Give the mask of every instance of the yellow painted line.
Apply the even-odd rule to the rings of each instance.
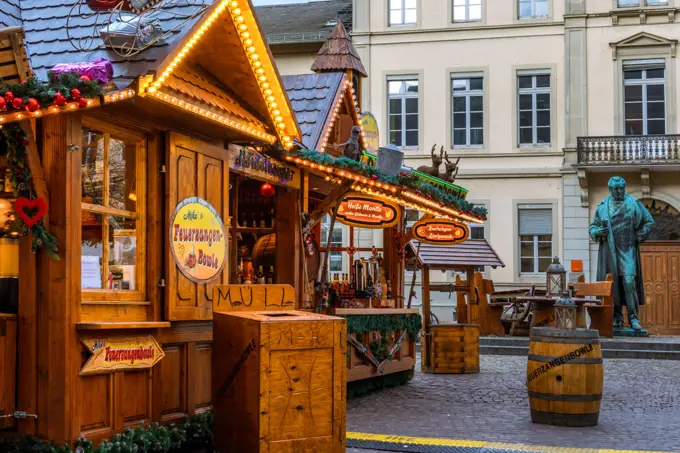
[[[541,446],[522,444],[515,444],[499,442],[437,438],[429,438],[378,434],[354,432],[347,432],[345,437],[349,440],[356,440],[403,444],[460,447],[481,448],[505,450],[513,450],[526,452],[543,453],[670,453],[659,451],[620,450],[608,449],[575,448],[563,447]]]

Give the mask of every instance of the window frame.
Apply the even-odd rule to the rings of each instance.
[[[516,98],[517,106],[516,111],[517,115],[516,118],[517,124],[516,129],[517,137],[516,141],[518,148],[550,148],[553,146],[554,120],[553,116],[554,110],[553,87],[554,83],[551,70],[546,69],[544,70],[537,70],[517,71],[516,76]],[[538,129],[537,119],[538,115],[537,102],[537,94],[548,94],[550,102],[550,107],[548,111],[548,116],[550,121],[549,128],[549,133],[550,141],[546,143],[538,143],[537,137]],[[521,143],[521,130],[527,127],[522,127],[520,119],[521,106],[520,97],[531,93],[532,99],[532,143]],[[537,76],[548,76],[550,83],[550,87],[537,87]],[[532,77],[532,88],[520,88],[519,81],[521,77]],[[540,110],[545,112],[545,109]]]
[[[451,149],[483,149],[486,145],[486,118],[485,79],[485,74],[481,72],[476,73],[452,73],[450,81],[450,97],[451,105],[450,112],[451,118],[450,122],[451,134],[450,138],[451,142]],[[456,144],[454,139],[455,135],[454,119],[455,117],[454,107],[456,97],[466,97],[466,108],[465,112],[466,118],[466,144]],[[472,128],[470,124],[470,118],[471,114],[470,107],[470,96],[481,96],[482,100],[482,111],[474,113],[481,113],[482,117],[482,128]],[[477,129],[481,130],[482,136],[482,144],[470,144],[471,129]],[[482,90],[470,90],[470,79],[482,78]],[[454,82],[457,80],[467,80],[465,91],[454,91]]]
[[[664,59],[654,59],[652,60],[626,60],[622,62],[622,104],[623,110],[622,114],[623,124],[623,131],[625,136],[645,136],[650,135],[648,132],[648,122],[647,87],[652,86],[663,86],[664,122],[664,133],[654,135],[664,135],[668,134],[669,126],[668,95],[667,91],[668,87],[668,70]],[[642,134],[627,134],[626,105],[626,86],[638,86],[642,87],[642,96],[641,100],[642,108],[642,122],[643,130]],[[662,68],[644,68],[644,65],[656,65],[663,66],[664,74],[663,79],[647,79],[647,71]],[[628,71],[641,71],[642,75],[642,79],[626,79],[625,74]],[[640,69],[634,69],[635,66],[640,66]],[[655,118],[652,120],[659,120],[659,118]]]
[[[516,202],[514,207],[515,211],[516,219],[515,241],[517,249],[517,263],[518,269],[517,274],[521,277],[542,277],[546,273],[539,270],[539,242],[549,242],[547,241],[539,241],[539,235],[522,235],[520,228],[520,211],[525,210],[550,210],[552,230],[550,234],[550,238],[551,252],[548,258],[551,258],[556,255],[556,250],[557,246],[556,239],[556,208],[555,203],[541,201],[537,202],[525,201],[520,202]],[[533,257],[524,257],[522,254],[522,243],[530,241],[522,241],[522,236],[532,236]],[[534,271],[530,272],[523,272],[522,267],[522,258],[532,258],[534,261]]]
[[[463,5],[455,5],[455,0],[449,0],[451,9],[450,19],[453,24],[470,23],[476,23],[483,22],[484,16],[484,6],[485,0],[462,0],[466,3]],[[470,1],[479,1],[480,13],[480,17],[477,19],[470,19]],[[455,19],[455,12],[456,6],[464,6],[465,10],[465,19]],[[471,6],[477,6],[476,4]]]
[[[527,0],[515,0],[514,6],[516,9],[515,19],[519,21],[542,20],[546,20],[552,18],[552,0],[530,0],[532,8],[532,15],[528,16],[521,16],[521,10],[520,3]],[[536,8],[536,3],[545,1],[547,8],[547,14],[545,15],[538,16],[535,14]]]
[[[108,223],[108,216],[118,216],[135,219],[136,239],[136,265],[135,280],[137,284],[137,289],[133,290],[82,288],[82,277],[80,284],[82,301],[105,301],[125,303],[130,302],[146,302],[147,281],[146,268],[147,243],[146,232],[146,226],[147,208],[146,204],[147,152],[148,145],[146,135],[102,121],[89,117],[83,117],[81,127],[81,132],[86,129],[92,129],[103,134],[105,142],[104,153],[108,156],[108,144],[112,136],[136,147],[136,169],[135,173],[136,211],[129,211],[89,204],[82,202],[82,166],[78,170],[79,184],[81,188],[81,194],[80,211],[102,215],[102,231]],[[108,173],[104,173],[103,180],[103,193],[108,192]],[[102,263],[109,253],[104,246],[104,239],[102,236]],[[104,170],[108,170],[109,164],[105,159],[103,166]],[[82,230],[82,214],[79,226]],[[108,267],[108,262],[104,268]]]
[[[391,137],[392,133],[391,124],[391,100],[396,99],[401,100],[401,109],[400,118],[401,128],[400,128],[402,143],[400,148],[404,150],[419,150],[421,129],[421,90],[422,86],[420,79],[417,75],[406,75],[404,76],[388,76],[386,82],[387,106],[386,105],[387,116],[387,139],[391,144]],[[415,99],[417,107],[417,130],[416,128],[417,142],[415,145],[406,145],[407,132],[406,125],[406,99]],[[390,94],[390,82],[416,82],[419,90],[414,94],[406,92],[397,94]],[[413,129],[408,130],[413,132]]]
[[[406,8],[406,0],[396,0],[397,1],[401,1],[401,7],[397,8],[393,8],[392,5],[395,0],[391,0],[387,0],[387,27],[412,27],[418,25],[419,19],[419,4],[420,0],[415,0],[415,8]],[[406,10],[415,10],[416,17],[415,22],[406,22]],[[391,19],[392,19],[392,11],[396,11],[399,10],[401,14],[401,23],[393,23]]]
[[[669,0],[664,0],[663,3],[649,4],[649,2],[655,0],[633,0],[638,3],[634,5],[621,5],[621,0],[614,0],[614,7],[618,9],[641,8],[666,7],[672,6]]]

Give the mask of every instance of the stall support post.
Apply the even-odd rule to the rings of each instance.
[[[425,265],[426,266],[421,267],[421,277],[422,317],[423,328],[421,338],[421,362],[424,369],[432,366],[429,362],[430,334],[431,313],[430,300],[430,267]]]
[[[467,308],[468,313],[467,320],[468,324],[479,324],[479,304],[477,298],[477,294],[475,290],[475,285],[474,268],[470,267],[467,270],[468,301]]]
[[[19,281],[18,328],[19,335],[17,347],[18,360],[17,362],[19,379],[17,381],[17,408],[32,414],[37,414],[37,394],[38,390],[37,357],[38,318],[37,275],[36,255],[31,252],[32,236],[23,236],[20,240]],[[37,426],[34,417],[16,421],[19,433],[27,435],[35,435]]]
[[[301,266],[300,255],[302,247],[299,231],[301,227],[298,212],[298,192],[293,190],[279,189],[276,198],[276,231],[277,235],[275,263],[276,271],[276,280],[277,284],[288,284],[298,289],[297,300],[302,300],[302,288],[299,284],[299,274]]]
[[[79,315],[81,295],[80,284],[80,266],[81,234],[80,215],[81,190],[79,177],[81,152],[71,150],[73,145],[80,145],[80,116],[63,114],[45,117],[43,121],[43,165],[48,190],[51,196],[49,208],[49,232],[56,238],[59,245],[60,260],[52,260],[43,253],[39,257],[38,285],[39,289],[38,306],[38,361],[37,435],[60,443],[77,437],[80,430],[73,422],[80,419],[77,413],[79,406],[78,377],[80,362],[80,348],[75,328]]]

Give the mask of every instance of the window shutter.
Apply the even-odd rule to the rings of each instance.
[[[524,208],[520,207],[519,212],[519,235],[553,235],[552,214],[552,209],[548,208]]]

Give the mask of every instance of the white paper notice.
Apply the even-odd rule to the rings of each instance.
[[[81,256],[81,288],[92,288],[101,289],[102,285],[101,278],[100,266],[99,262],[100,258],[96,256]]]

